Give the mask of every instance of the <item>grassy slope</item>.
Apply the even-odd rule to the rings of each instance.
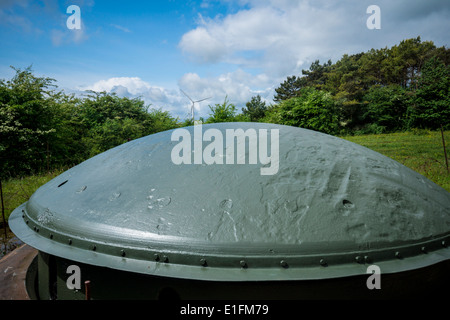
[[[63,172],[62,170],[58,170],[45,174],[35,175],[22,178],[12,179],[2,182],[5,211],[6,220],[12,211],[20,205],[28,200],[29,198],[38,188],[46,183]]]
[[[375,135],[349,136],[343,138],[369,148],[387,156],[418,172],[450,192],[450,174],[448,174],[446,169],[441,134],[440,132],[430,132],[422,131],[420,135],[409,132],[401,133]],[[56,171],[46,174],[32,176],[20,179],[13,179],[3,182],[3,189],[5,205],[5,210],[6,218],[17,207],[21,204],[27,201],[30,196],[42,185],[58,175],[63,171]],[[450,133],[448,130],[445,134],[448,156],[450,160]]]
[[[421,174],[450,192],[450,175],[447,171],[443,147],[441,132],[433,132],[421,131],[420,134],[414,134],[410,132],[388,134],[355,136],[342,138],[356,143],[378,152],[391,158],[397,161]],[[450,162],[450,133],[448,130],[444,135],[447,148],[447,156]]]

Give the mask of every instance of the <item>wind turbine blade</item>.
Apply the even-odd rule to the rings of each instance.
[[[196,101],[197,103],[200,102],[211,99],[213,97],[209,97],[211,98],[208,98]]]
[[[180,90],[190,101],[194,103],[194,102],[181,88]]]

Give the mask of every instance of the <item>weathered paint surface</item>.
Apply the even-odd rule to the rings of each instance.
[[[74,258],[71,254],[88,261],[104,265],[110,263],[119,269],[175,276],[186,266],[190,266],[189,276],[230,279],[233,275],[220,272],[215,275],[196,269],[241,267],[243,258],[248,272],[238,279],[252,278],[252,268],[279,269],[281,259],[289,278],[336,276],[331,272],[293,272],[304,267],[347,265],[357,257],[368,255],[379,261],[395,260],[395,254],[401,247],[403,257],[415,257],[424,253],[419,250],[425,246],[439,255],[426,262],[413,262],[423,264],[448,259],[448,251],[442,251],[450,233],[450,194],[421,175],[382,155],[342,139],[303,129],[277,125],[250,123],[203,125],[204,130],[212,128],[225,132],[229,128],[280,130],[279,172],[271,176],[259,175],[261,165],[248,164],[238,165],[174,165],[171,160],[171,151],[177,143],[171,141],[171,131],[160,133],[130,142],[99,155],[69,170],[39,189],[28,202],[12,215],[12,228],[16,227],[18,236],[37,244],[44,250]],[[337,276],[366,272],[356,264],[351,271],[337,270]],[[145,264],[141,266],[110,261],[116,259],[135,259]],[[277,272],[256,274],[254,279],[283,277]],[[167,265],[177,266],[170,268],[159,265],[164,255]]]

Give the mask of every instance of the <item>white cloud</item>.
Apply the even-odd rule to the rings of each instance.
[[[195,101],[209,98],[208,100],[195,104],[196,116],[207,117],[210,110],[209,105],[223,103],[226,96],[231,103],[236,105],[239,112],[253,96],[259,95],[269,103],[272,101],[273,93],[273,86],[271,86],[271,79],[262,74],[254,76],[238,69],[237,71],[221,75],[217,77],[203,78],[195,73],[186,73],[178,82],[178,87],[184,91]],[[138,77],[117,77],[98,81],[94,84],[77,88],[77,90],[82,91],[90,90],[98,92],[115,92],[118,96],[133,98],[138,97],[144,100],[146,104],[151,104],[152,108],[167,110],[175,117],[182,119],[189,117],[190,109],[192,105],[191,101],[178,89],[168,89],[158,86],[152,85]]]
[[[237,71],[224,74],[214,77],[201,77],[195,73],[189,73],[184,75],[179,81],[179,85],[194,101],[212,97],[212,99],[202,103],[196,104],[196,108],[199,113],[204,116],[208,114],[209,110],[208,105],[220,103],[223,103],[227,96],[229,102],[235,104],[239,110],[254,96],[259,95],[269,103],[273,100],[274,87],[272,81],[266,75],[262,74],[255,76],[238,69]]]
[[[212,34],[207,30],[203,27],[198,27],[198,28],[185,34],[182,39],[180,45],[183,52],[190,53],[194,53],[194,57],[197,62],[206,63],[210,63],[219,62],[226,54],[226,48],[223,43],[220,42],[215,35]]]
[[[199,16],[195,27],[184,34],[178,44],[181,51],[198,63],[204,64],[207,73],[203,74],[196,69],[179,77],[177,85],[194,100],[212,97],[212,99],[196,104],[196,115],[207,117],[209,110],[208,105],[223,103],[225,96],[240,109],[254,96],[258,94],[270,104],[273,100],[274,89],[290,75],[301,75],[302,69],[308,69],[311,63],[318,59],[323,63],[330,59],[335,62],[346,53],[351,54],[368,51],[372,48],[383,48],[398,44],[401,40],[421,36],[423,40],[432,40],[437,45],[447,45],[448,35],[444,23],[450,19],[448,1],[430,0],[426,6],[422,3],[403,0],[394,2],[386,0],[377,0],[376,4],[381,7],[382,17],[382,30],[367,30],[366,21],[369,16],[366,12],[367,7],[374,3],[370,0],[344,0],[337,2],[321,0],[310,1],[304,0],[226,0],[243,5],[242,9],[231,14],[212,17]],[[141,97],[154,108],[162,108],[183,119],[189,116],[191,102],[177,89],[168,89],[154,85],[135,77],[122,77],[99,81],[90,86],[90,90],[114,92],[122,96]],[[206,6],[210,3],[205,0],[202,4]]]
[[[152,86],[146,82],[137,77],[116,77],[105,80],[101,80],[97,82],[92,85],[80,88],[80,89],[85,90],[90,90],[99,92],[103,91],[110,92],[113,88],[118,86],[122,87],[127,88],[128,92],[134,95],[142,94]]]
[[[109,24],[113,27],[124,32],[129,33],[132,31],[127,28],[120,25],[114,24]]]
[[[306,1],[246,1],[252,7],[233,14],[211,18],[199,17],[198,27],[184,34],[179,44],[180,49],[196,61],[205,64],[215,64],[224,63],[232,66],[236,71],[216,75],[202,76],[196,73],[185,74],[179,81],[179,86],[199,99],[211,96],[215,99],[214,103],[222,103],[226,95],[240,109],[254,96],[259,94],[270,104],[273,100],[274,89],[289,75],[300,74],[302,69],[307,69],[315,59],[328,60],[330,54],[336,54],[335,49],[328,46],[336,40],[327,39],[330,32],[336,33],[344,22],[339,19],[340,11],[327,12],[327,8],[318,8]],[[200,113],[209,112],[206,104],[197,106]],[[249,70],[257,70],[256,74]]]
[[[302,69],[307,69],[314,60],[319,59],[324,62],[331,58],[335,63],[345,53],[351,54],[393,45],[404,39],[420,36],[425,40],[448,41],[448,35],[442,25],[442,21],[448,21],[450,8],[447,0],[435,0],[427,1],[426,5],[420,1],[398,1],[378,0],[376,4],[382,8],[382,30],[369,31],[366,26],[366,21],[369,16],[366,12],[367,7],[373,3],[368,0],[356,1],[346,0],[335,2],[320,0],[313,1],[269,0],[235,0],[249,8],[224,16],[219,15],[211,18],[200,17],[198,27],[184,34],[179,43],[181,50],[195,61],[205,63],[226,63],[239,66],[241,68],[257,68],[263,72],[274,76],[300,74]]]
[[[263,1],[266,5],[262,6],[258,1],[252,9],[242,10],[234,14],[223,17],[217,17],[213,19],[201,19],[201,25],[195,29],[188,32],[183,36],[179,44],[182,51],[200,62],[207,63],[225,62],[238,65],[244,68],[248,67],[257,68],[275,75],[285,74],[289,71],[300,71],[298,67],[304,61],[313,61],[318,57],[332,53],[329,43],[334,41],[329,39],[329,35],[342,27],[345,22],[340,16],[342,12],[338,11],[328,11],[324,8],[316,8],[304,1],[277,2],[277,6],[266,6],[268,1]]]
[[[186,118],[189,110],[188,103],[184,101],[185,97],[177,90],[172,90],[157,86],[152,85],[138,77],[116,77],[105,80],[101,80],[91,85],[76,88],[80,91],[84,91],[89,90],[97,92],[115,92],[119,97],[140,98],[148,105],[151,105],[151,108],[160,109],[170,112],[172,116],[182,119]]]

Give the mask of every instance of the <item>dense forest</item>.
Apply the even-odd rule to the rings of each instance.
[[[437,47],[431,42],[422,42],[420,38],[405,40],[391,48],[373,49],[368,52],[343,56],[337,63],[315,61],[308,70],[303,70],[301,75],[291,75],[277,88],[273,103],[268,104],[256,95],[241,108],[242,112],[226,97],[223,104],[210,105],[209,117],[201,120],[205,123],[247,121],[275,123],[301,127],[336,135],[394,132],[420,128],[432,130],[450,128],[450,75],[449,71],[450,50],[444,47]],[[140,99],[121,98],[112,93],[87,92],[85,96],[79,97],[59,91],[53,79],[35,76],[30,68],[22,69],[14,68],[16,74],[11,80],[0,80],[0,179],[31,174],[55,168],[75,165],[99,153],[128,141],[158,132],[193,124],[191,120],[181,120],[160,109],[153,109]]]

